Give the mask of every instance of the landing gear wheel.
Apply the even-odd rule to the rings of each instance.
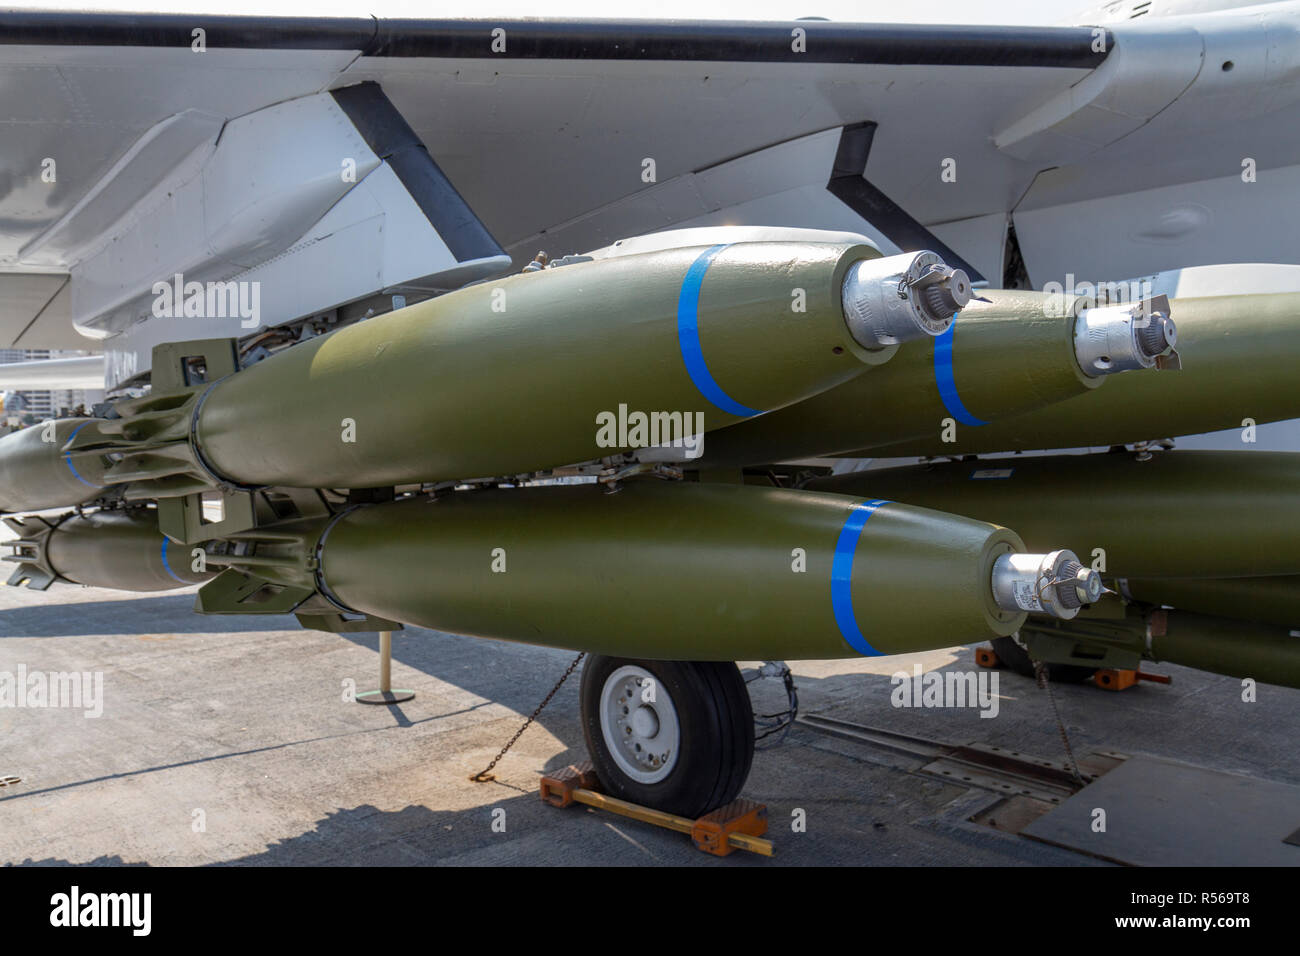
[[[1031,678],[1035,677],[1034,666],[1027,651],[1011,637],[999,637],[991,641],[998,660],[1017,673]],[[1095,674],[1095,669],[1086,666],[1048,663],[1048,679],[1055,683],[1080,683]]]
[[[588,751],[600,781],[609,795],[692,819],[735,800],[746,780],[752,763],[754,744],[753,713],[748,693],[738,668],[731,662],[668,662],[593,656],[586,661],[581,684],[581,714]]]

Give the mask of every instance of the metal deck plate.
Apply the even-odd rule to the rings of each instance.
[[[1023,835],[1123,863],[1147,866],[1170,865],[1220,866],[1243,865],[1300,865],[1300,848],[1283,842],[1300,826],[1300,787],[1143,756],[1134,756],[1023,829]],[[1095,809],[1105,810],[1105,832],[1093,832]]]

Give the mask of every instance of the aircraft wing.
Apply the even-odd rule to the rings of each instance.
[[[1250,213],[1223,211],[1238,202],[1242,154],[1275,180],[1300,172],[1300,124],[1278,122],[1294,105],[1294,3],[1244,17],[1237,12],[1100,27],[1009,27],[789,22],[406,20],[0,12],[0,108],[5,164],[0,200],[0,339],[10,347],[87,347],[89,336],[105,340],[109,387],[147,370],[153,344],[192,336],[238,334],[380,295],[425,296],[526,263],[536,251],[569,254],[670,226],[774,224],[860,231],[888,252],[929,247],[996,287],[1023,262],[1015,281],[1039,284],[1070,271],[1104,278],[1209,262],[1297,259],[1300,241],[1262,188]],[[192,317],[158,313],[159,291],[176,278],[257,283],[260,303],[235,303],[195,333]],[[1081,223],[1080,201],[1099,211]]]
[[[79,389],[96,390],[102,389],[104,380],[103,368],[104,360],[102,354],[0,364],[0,389],[9,390]]]

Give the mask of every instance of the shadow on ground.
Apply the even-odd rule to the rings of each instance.
[[[145,634],[274,631],[290,630],[299,626],[291,615],[223,615],[220,619],[195,613],[193,593],[72,604],[64,606],[76,614],[52,614],[48,604],[0,609],[0,639],[8,637],[57,637],[87,635],[136,635]]]

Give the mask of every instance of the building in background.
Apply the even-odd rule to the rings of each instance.
[[[30,424],[56,417],[67,417],[79,408],[86,412],[96,403],[103,401],[103,390],[72,389],[55,390],[20,390],[6,395],[4,410],[6,422],[11,425]],[[0,364],[74,357],[92,354],[87,351],[35,349],[0,349]],[[12,400],[13,394],[19,398],[18,403]]]

